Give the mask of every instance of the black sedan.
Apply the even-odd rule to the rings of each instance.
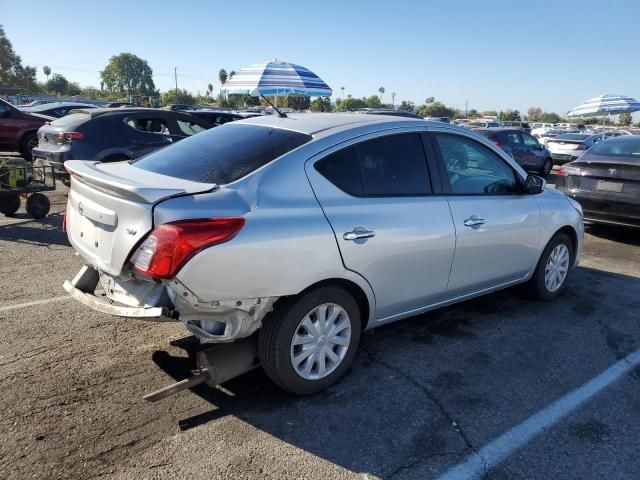
[[[640,136],[623,136],[599,142],[578,159],[561,167],[557,173],[557,188],[578,201],[583,207],[585,220],[601,223],[635,226],[640,226]]]

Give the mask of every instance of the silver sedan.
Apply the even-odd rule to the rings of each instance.
[[[147,320],[179,321],[204,344],[242,342],[256,338],[255,358],[248,365],[260,364],[272,381],[292,393],[309,394],[327,387],[345,373],[357,349],[360,334],[364,330],[524,282],[532,295],[547,301],[561,294],[579,257],[583,236],[582,211],[577,203],[558,191],[546,188],[543,179],[525,173],[506,153],[472,131],[447,124],[386,116],[358,116],[347,114],[290,114],[285,118],[267,116],[242,120],[207,131],[130,163],[66,162],[72,181],[65,218],[70,242],[87,263],[74,279],[64,284],[68,292],[87,306],[104,313]]]

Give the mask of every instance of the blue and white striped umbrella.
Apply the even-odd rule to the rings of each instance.
[[[276,96],[299,95],[329,97],[332,93],[332,89],[315,74],[306,68],[295,64],[274,60],[267,62],[261,62],[242,69],[224,84],[221,90],[222,94],[241,94],[255,96]]]
[[[571,110],[567,115],[569,117],[589,117],[630,112],[640,111],[640,101],[628,96],[616,95],[609,95],[606,94],[587,100],[583,102]]]

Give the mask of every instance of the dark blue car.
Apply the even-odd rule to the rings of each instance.
[[[492,128],[488,129],[473,129],[477,132],[487,137],[497,145],[511,155],[521,167],[527,171],[532,171],[545,176],[549,175],[553,167],[553,160],[550,151],[538,142],[536,138],[526,132],[516,128]]]

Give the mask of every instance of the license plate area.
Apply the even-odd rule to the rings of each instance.
[[[619,193],[623,193],[624,184],[620,182],[614,182],[603,180],[599,180],[596,187],[597,191],[601,191]]]

